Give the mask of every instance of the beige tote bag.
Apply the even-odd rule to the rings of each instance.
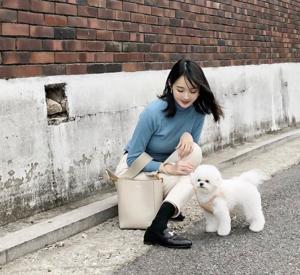
[[[119,225],[121,229],[145,229],[150,225],[161,205],[163,200],[163,187],[162,180],[157,176],[153,176],[146,180],[134,179],[152,159],[148,154],[142,153],[133,163],[126,172],[119,177],[107,169],[106,171],[111,180],[115,182],[117,190],[118,200],[118,205]]]

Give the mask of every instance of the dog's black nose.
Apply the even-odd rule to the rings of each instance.
[[[200,187],[203,187],[204,184],[201,182],[200,185]]]

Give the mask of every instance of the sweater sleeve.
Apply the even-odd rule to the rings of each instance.
[[[130,143],[130,147],[128,149],[127,163],[129,167],[135,160],[140,155],[145,151],[151,137],[156,129],[155,114],[150,110],[146,108],[140,115],[139,119],[131,139]],[[143,170],[145,172],[150,172],[158,170],[161,163],[153,160],[145,166]]]
[[[203,128],[205,117],[205,115],[201,115],[201,116],[194,124],[192,129],[192,133],[191,134],[195,143],[198,143],[200,140],[201,133]]]

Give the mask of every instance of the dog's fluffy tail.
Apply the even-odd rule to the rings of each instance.
[[[239,178],[248,182],[256,186],[260,185],[261,184],[265,181],[269,179],[269,177],[262,171],[258,169],[253,169],[251,170],[250,170],[241,174]]]

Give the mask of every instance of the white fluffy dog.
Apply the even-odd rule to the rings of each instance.
[[[203,209],[206,220],[206,232],[217,232],[218,235],[225,236],[229,234],[231,230],[231,225],[230,210],[237,206],[241,208],[245,215],[247,221],[250,225],[250,230],[257,232],[263,230],[265,222],[261,204],[261,197],[259,192],[257,186],[267,179],[260,170],[251,170],[242,174],[238,177],[227,179],[223,179],[218,169],[212,165],[199,165],[191,175],[193,185],[194,185],[197,197],[200,204]]]

